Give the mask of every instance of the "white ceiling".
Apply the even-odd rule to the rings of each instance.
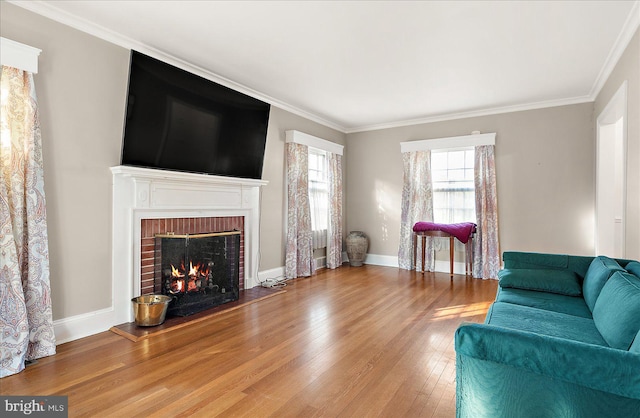
[[[16,4],[116,43],[168,61],[289,110],[345,132],[350,132],[458,117],[592,101],[638,26],[640,19],[639,1],[342,1],[231,1],[98,1],[14,2]]]

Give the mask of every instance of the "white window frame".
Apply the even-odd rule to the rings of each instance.
[[[445,149],[450,150],[454,150],[458,148],[465,148],[486,145],[495,145],[496,133],[488,133],[482,134],[478,133],[474,133],[470,135],[442,138],[422,140],[410,141],[400,143],[402,153],[407,152],[433,150],[441,150]]]
[[[286,136],[286,142],[292,142],[304,145],[321,150],[339,155],[343,155],[344,147],[345,146],[320,138],[295,130],[288,130],[285,132]]]

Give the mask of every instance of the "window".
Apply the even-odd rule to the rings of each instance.
[[[326,152],[313,148],[309,147],[309,191],[313,244],[313,249],[326,248],[327,244],[327,232],[329,213],[329,195],[328,172],[328,164]]]
[[[474,277],[494,278],[500,266],[497,214],[497,195],[495,183],[495,147],[496,133],[482,133],[474,130],[471,135],[404,142],[400,143],[406,170],[403,194],[413,195],[427,203],[426,208],[411,204],[417,200],[405,197],[402,201],[401,224],[401,240],[398,253],[399,267],[408,269],[412,268],[413,244],[413,232],[411,223],[430,215],[433,208],[433,221],[439,223],[448,223],[471,222],[481,225],[478,229],[476,242],[482,242],[480,250],[474,254]],[[426,154],[418,154],[422,151],[430,151],[431,190],[425,187],[417,172],[412,178],[411,173],[417,171],[411,164],[415,161],[424,165]],[[449,240],[431,240],[436,251],[440,251],[447,247]],[[475,202],[476,196],[483,201],[478,206],[482,213],[475,213]],[[483,162],[482,167],[475,167],[476,158]],[[478,183],[479,193],[475,193],[476,179]],[[455,244],[460,252],[462,246]]]
[[[476,224],[474,178],[474,147],[462,149],[432,151],[431,160],[434,223],[449,223],[472,222]]]

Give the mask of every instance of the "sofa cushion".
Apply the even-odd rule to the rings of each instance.
[[[582,289],[578,277],[574,272],[566,270],[542,269],[503,269],[498,274],[500,288],[512,288],[537,291],[554,293],[571,296],[578,296],[582,294]]]
[[[501,302],[494,302],[488,312],[485,323],[491,325],[555,337],[563,338],[607,347],[607,344],[598,331],[593,320],[586,318],[570,315],[524,306]]]
[[[537,308],[591,319],[592,314],[582,297],[576,296],[570,296],[551,293],[527,290],[511,288],[499,288],[497,294],[496,301],[509,303]]]
[[[587,305],[592,312],[599,294],[609,277],[616,271],[624,271],[615,260],[605,256],[599,256],[594,258],[587,271],[583,283],[583,296]]]
[[[640,328],[640,278],[625,272],[616,272],[604,285],[596,302],[593,312],[593,319],[598,330],[610,347],[626,350],[628,351]]]
[[[630,273],[636,275],[634,276],[640,277],[640,262],[637,261],[633,261],[628,263],[625,267],[626,270]]]

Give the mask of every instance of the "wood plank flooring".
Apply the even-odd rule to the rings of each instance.
[[[422,274],[393,268],[367,265],[357,268],[345,266],[335,270],[324,270],[310,278],[290,280],[284,293],[136,343],[109,331],[58,346],[58,354],[40,360],[21,373],[0,380],[0,394],[5,395],[67,395],[71,417],[354,417],[455,417],[455,354],[453,346],[454,331],[462,321],[482,322],[496,291],[497,282],[433,273]]]

